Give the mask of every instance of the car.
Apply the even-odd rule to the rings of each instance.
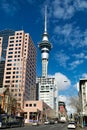
[[[44,124],[47,125],[50,123],[49,121],[45,121]]]
[[[54,120],[50,120],[50,124],[55,124],[55,121]]]
[[[40,124],[37,122],[32,122],[32,126],[38,126]]]
[[[59,123],[57,122],[59,121],[55,121],[55,124]]]
[[[74,122],[69,122],[68,126],[66,127],[69,129],[75,129],[76,127],[76,123]]]

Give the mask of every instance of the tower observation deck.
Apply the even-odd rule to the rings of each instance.
[[[49,51],[51,50],[52,46],[53,45],[49,42],[48,38],[47,27],[47,7],[45,7],[45,21],[44,28],[44,32],[42,36],[42,41],[40,42],[38,46],[41,51],[42,65],[42,77],[47,77],[47,71],[48,65]]]

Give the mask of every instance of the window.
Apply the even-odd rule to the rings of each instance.
[[[19,96],[21,96],[21,93],[19,93]]]
[[[8,54],[13,54],[13,52],[8,52]]]
[[[9,47],[15,46],[14,45],[14,44],[10,44]]]
[[[26,107],[28,107],[28,104],[26,104]]]
[[[14,39],[14,37],[10,37],[10,39]]]
[[[8,58],[12,58],[12,56],[8,56]]]
[[[12,62],[12,60],[8,60],[7,62]]]
[[[34,107],[36,107],[36,104],[34,104]]]
[[[13,48],[9,48],[9,50],[13,50]]]
[[[8,81],[5,81],[5,83],[10,83],[10,80],[6,80]]]
[[[44,86],[41,86],[41,90],[44,90]]]
[[[46,86],[46,90],[49,90],[49,86]]]
[[[7,64],[7,66],[11,66],[13,64]]]
[[[10,76],[6,76],[6,79],[10,79]]]
[[[11,72],[6,72],[6,74],[11,74]]]
[[[14,43],[14,41],[10,41],[10,43]]]
[[[14,89],[12,89],[11,92],[14,92]]]
[[[32,105],[33,104],[29,104],[30,108]]]
[[[7,68],[7,70],[11,70],[11,68]]]

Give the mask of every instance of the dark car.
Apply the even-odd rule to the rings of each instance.
[[[50,124],[55,124],[55,121],[54,120],[50,120]]]
[[[20,126],[24,126],[24,118],[21,116],[16,116],[16,119]]]
[[[1,114],[3,115],[0,115],[0,128],[4,128],[15,127],[20,127],[24,126],[24,118],[21,116],[17,116],[5,114]]]

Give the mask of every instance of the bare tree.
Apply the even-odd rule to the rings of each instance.
[[[75,97],[71,97],[69,105],[76,109],[77,113],[80,113],[81,111],[81,104],[78,96],[73,96]]]

